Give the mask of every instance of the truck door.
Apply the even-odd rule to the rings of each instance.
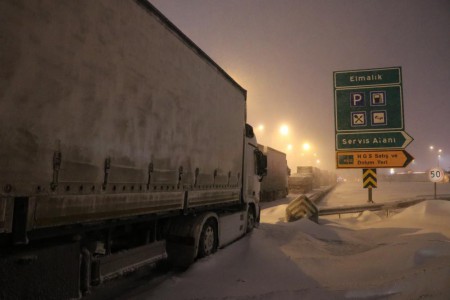
[[[263,178],[267,173],[267,156],[262,153],[258,148],[256,138],[253,132],[253,129],[250,125],[246,124],[245,163],[245,171],[244,189],[245,193],[244,197],[244,201],[249,202],[259,202],[260,187],[260,183],[263,179]],[[249,199],[249,198],[253,198],[253,201]]]

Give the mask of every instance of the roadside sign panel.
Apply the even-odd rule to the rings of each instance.
[[[363,169],[363,188],[377,188],[377,174],[376,169]]]
[[[382,168],[405,167],[414,159],[405,151],[399,150],[406,148],[414,139],[404,131],[402,82],[401,67],[393,67],[389,68],[383,68],[341,71],[333,72],[334,88],[334,106],[335,110],[336,154],[337,168]]]
[[[400,66],[391,68],[363,70],[343,71],[334,72],[335,123],[336,132],[361,131],[369,131],[404,130],[402,85],[401,70]]]
[[[347,133],[336,133],[336,150],[362,150],[385,149],[403,149],[410,144],[413,140],[411,136],[404,131],[387,131],[383,132],[369,132]]]
[[[361,70],[341,71],[334,72],[334,88],[352,88],[364,86],[384,85],[401,84],[402,80],[400,67],[392,67],[390,68],[382,68]]]
[[[445,174],[444,170],[440,168],[433,168],[429,170],[428,175],[428,179],[432,182],[440,182],[444,180]]]
[[[403,113],[403,102],[401,85],[395,86],[371,87],[345,89],[335,89],[335,94],[336,132],[359,131],[404,130]]]
[[[387,150],[385,151],[337,151],[336,154],[337,168],[400,168],[405,167],[414,159],[409,153],[404,150]]]

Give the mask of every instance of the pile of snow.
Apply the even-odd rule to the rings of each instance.
[[[279,204],[281,205],[274,206],[270,208],[265,209],[261,211],[261,220],[264,220],[265,223],[269,223],[274,224],[282,222],[286,222],[285,214],[287,205],[289,204]]]
[[[127,298],[134,299],[316,299],[449,299],[450,291],[450,201],[430,200],[406,209],[391,217],[380,217],[377,213],[367,212],[350,219],[320,219],[320,225],[305,219],[290,224],[283,221],[286,203],[263,209],[260,227],[247,236],[210,257],[200,260],[185,272],[174,276],[157,287],[146,290],[135,291]]]
[[[365,211],[359,215],[356,220],[359,222],[376,222],[381,220],[381,217],[378,215],[372,212],[368,211]]]
[[[445,200],[428,200],[406,209],[401,213],[396,215],[391,218],[397,222],[394,223],[400,226],[421,227],[420,233],[429,232],[434,232],[438,231],[450,239],[450,226],[441,226],[444,224],[449,224],[450,220],[450,202]]]

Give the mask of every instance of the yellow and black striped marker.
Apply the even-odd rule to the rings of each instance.
[[[295,221],[302,218],[308,218],[313,221],[317,223],[319,222],[319,211],[317,207],[309,198],[304,195],[300,195],[300,196],[291,201],[286,208],[286,220],[289,222]]]
[[[376,169],[363,169],[363,187],[366,188],[377,188],[377,176]]]

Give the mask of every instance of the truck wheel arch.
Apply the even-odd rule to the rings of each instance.
[[[183,267],[187,267],[194,262],[199,255],[200,239],[204,225],[208,222],[215,222],[215,239],[216,237],[215,245],[217,250],[219,243],[220,232],[219,234],[219,218],[217,214],[213,212],[208,212],[203,214],[179,217],[171,222],[166,243],[166,251],[171,262],[176,266]]]
[[[204,223],[200,232],[197,244],[197,258],[205,257],[217,251],[219,243],[218,242],[218,228],[219,228],[217,220],[211,217],[206,219]]]
[[[199,258],[199,251],[201,235],[205,225],[208,222],[214,222],[215,224],[215,246],[216,250],[219,244],[219,235],[220,237],[219,230],[219,218],[217,214],[215,213],[210,212],[198,216],[194,219],[196,219],[195,225],[192,228],[192,233],[195,238],[195,258]]]

